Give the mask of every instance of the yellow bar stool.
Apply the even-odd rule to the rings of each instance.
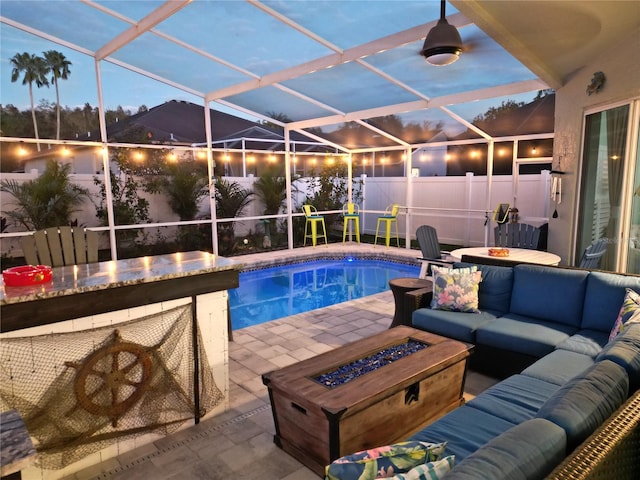
[[[388,206],[384,214],[377,219],[376,234],[374,242],[374,245],[377,245],[377,238],[378,240],[380,226],[384,223],[385,227],[385,232],[386,246],[389,247],[390,245],[391,233],[391,225],[394,224],[395,226],[395,236],[398,248],[399,246],[399,241],[397,220],[397,216],[399,209],[399,204],[393,204]]]
[[[305,226],[304,241],[303,246],[305,246],[307,238],[312,238],[312,246],[316,246],[318,237],[325,239],[325,244],[328,244],[327,239],[324,217],[318,214],[317,209],[312,205],[303,205],[303,209],[306,219]],[[322,235],[319,235],[317,225],[320,224],[322,228]],[[308,230],[309,224],[311,232],[309,235]]]
[[[343,206],[343,215],[344,219],[343,234],[343,243],[345,243],[347,232],[348,226],[352,220],[355,227],[355,234],[357,242],[360,243],[359,220],[359,209],[358,204],[348,203]]]

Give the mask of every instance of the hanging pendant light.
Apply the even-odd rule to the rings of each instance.
[[[427,62],[433,65],[440,66],[448,65],[456,61],[462,51],[462,40],[456,28],[448,23],[445,17],[445,0],[441,0],[441,16],[436,25],[429,32],[426,38],[422,49],[420,53],[424,56]]]

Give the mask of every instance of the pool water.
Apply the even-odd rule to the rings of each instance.
[[[230,310],[233,329],[235,330],[277,319],[382,292],[389,289],[388,280],[399,277],[418,277],[420,267],[381,260],[349,258],[336,260],[320,260],[245,272],[240,273],[240,287],[229,291]]]

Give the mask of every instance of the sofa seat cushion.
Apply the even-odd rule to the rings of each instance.
[[[577,331],[582,319],[584,299],[587,281],[588,271],[565,269],[560,268],[521,264],[514,267],[514,281],[511,300],[510,312],[524,316],[532,317],[551,322],[573,326]]]
[[[553,351],[557,345],[575,333],[577,329],[568,325],[550,322],[530,317],[510,313],[491,322],[478,327],[476,333],[476,342],[482,344],[533,356],[539,358]]]
[[[625,297],[625,292],[626,288],[630,288],[640,293],[640,277],[623,275],[604,272],[591,272],[588,278],[587,283],[585,296],[583,316],[581,324],[581,328],[610,332],[613,327]]]
[[[522,375],[538,379],[561,386],[593,365],[595,361],[591,356],[567,350],[558,349],[543,357],[522,371]]]
[[[600,354],[596,357],[596,361],[605,360],[610,360],[624,368],[629,376],[630,386],[630,390],[634,391],[640,387],[640,324],[632,324],[605,346]]]
[[[479,286],[479,290],[478,294],[479,300],[479,309],[482,311],[496,312],[496,316],[501,316],[509,311],[511,300],[511,295],[513,284],[513,269],[510,267],[506,267],[486,265],[477,265],[468,263],[456,262],[453,267],[459,268],[476,266],[478,271],[482,273],[482,281]]]
[[[514,375],[489,388],[467,403],[467,405],[506,420],[516,425],[534,417],[542,405],[559,389],[559,385],[523,375]]]
[[[579,445],[627,399],[629,383],[625,369],[607,359],[595,363],[581,374],[575,377],[557,391],[539,410],[537,417],[549,420],[563,428],[567,434],[567,444],[570,451]]]
[[[432,442],[440,443],[447,442],[445,455],[455,455],[456,463],[465,458],[493,438],[511,428],[514,424],[503,419],[477,409],[463,405],[437,420],[412,436],[409,440],[413,441]]]
[[[583,329],[571,336],[567,339],[556,346],[557,349],[567,350],[588,355],[595,358],[602,350],[609,340],[609,334],[605,332],[593,330]]]
[[[529,480],[544,478],[563,460],[566,454],[566,435],[563,429],[553,423],[543,419],[532,419],[512,428],[491,440],[484,446],[458,463],[452,471],[446,476],[447,480],[508,479]]]
[[[416,328],[458,340],[471,343],[475,343],[475,333],[477,328],[490,322],[495,320],[496,316],[489,312],[474,313],[445,311],[423,308],[415,311],[412,316],[412,326]]]

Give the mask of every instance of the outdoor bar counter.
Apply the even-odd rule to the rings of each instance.
[[[228,344],[229,334],[227,290],[238,287],[241,263],[206,252],[195,251],[52,268],[52,281],[36,285],[20,287],[7,286],[0,279],[0,342],[27,337],[34,338],[59,334],[81,334],[105,327],[117,337],[125,324],[160,315],[160,325],[166,325],[163,316],[179,309],[191,326],[184,331],[191,338],[194,358],[194,396],[195,407],[192,418],[199,422],[199,402],[197,344],[203,349],[220,398],[212,409],[205,411],[207,416],[220,414],[229,408]],[[46,470],[35,465],[22,471],[22,479],[56,479],[61,478],[157,439],[157,435],[149,433],[135,438],[125,438],[101,451],[93,453],[60,469]],[[60,357],[67,359],[74,343],[64,344],[63,337],[56,337],[56,348],[51,347],[49,359],[39,361],[59,363]],[[12,369],[10,380],[18,389],[33,382],[33,372],[17,373]],[[113,416],[114,424],[121,421],[119,416]],[[65,362],[69,367],[77,366],[72,362]]]
[[[52,282],[26,287],[6,287],[0,279],[0,333],[8,332],[102,313],[235,288],[239,286],[239,273],[240,263],[205,252],[196,251],[61,267],[54,268]]]

